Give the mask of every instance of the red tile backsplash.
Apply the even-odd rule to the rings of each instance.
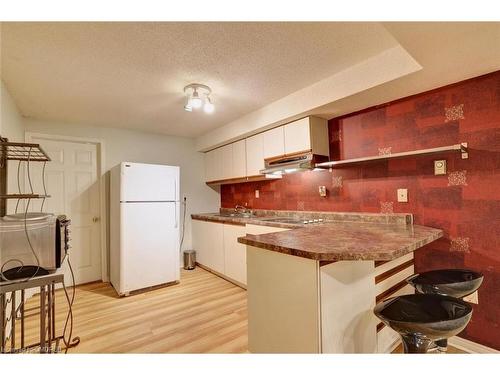
[[[418,157],[376,162],[327,171],[304,172],[285,176],[278,180],[221,186],[221,205],[228,208],[247,203],[249,207],[260,209],[384,212],[413,212],[416,223],[446,230],[445,237],[415,252],[417,272],[440,268],[469,268],[483,272],[486,278],[479,292],[479,305],[475,305],[472,319],[467,328],[460,336],[496,349],[500,349],[500,146],[500,71],[334,119],[329,121],[330,155],[332,160],[377,155],[384,152],[399,152],[468,142],[470,159],[461,159],[460,153]],[[447,175],[434,176],[433,161],[440,159],[447,160]],[[408,188],[409,203],[397,203],[396,188]],[[320,197],[317,190],[319,185],[326,185],[328,192],[327,198]],[[255,189],[260,190],[260,198],[255,198]]]

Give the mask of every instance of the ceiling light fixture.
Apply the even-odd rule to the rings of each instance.
[[[213,113],[215,109],[215,107],[211,101],[210,97],[208,95],[207,97],[204,106],[204,112],[207,113]]]
[[[192,112],[193,110],[197,110],[203,107],[205,113],[214,113],[215,107],[210,96],[212,91],[208,86],[201,84],[193,83],[184,87],[184,92],[187,96],[187,101],[184,107],[185,111]]]

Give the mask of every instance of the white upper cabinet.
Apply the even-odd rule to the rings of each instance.
[[[216,171],[217,165],[216,158],[216,154],[215,150],[207,152],[204,154],[205,162],[205,180],[208,181],[215,181],[217,172]]]
[[[329,150],[328,129],[327,120],[322,119],[315,117],[307,117],[288,124],[284,125],[284,136],[285,154],[290,154],[312,150],[314,154],[329,156]]]
[[[216,181],[237,178],[246,177],[246,145],[245,139],[237,142],[227,145],[205,153],[205,181]]]
[[[232,166],[232,178],[239,178],[247,176],[246,167],[246,143],[245,139],[232,143],[232,159],[233,157]]]
[[[281,126],[276,128],[263,132],[264,154],[264,159],[270,158],[272,157],[281,156],[285,154],[284,126]]]
[[[233,179],[238,179],[260,175],[260,170],[265,168],[265,159],[307,151],[311,151],[315,154],[329,156],[329,145],[327,120],[314,117],[307,117],[227,145],[218,148],[205,153],[205,163],[206,181],[209,182]]]
[[[218,180],[233,178],[233,146],[234,145],[230,144],[215,150],[220,153],[219,159],[221,164],[221,173]]]
[[[305,118],[300,120],[284,125],[285,154],[289,154],[299,152],[306,151],[311,149],[309,118]]]
[[[216,149],[205,153],[205,163],[206,181],[215,181],[223,179],[227,169],[230,170],[231,166],[229,163],[223,164],[223,159],[226,153],[227,153],[227,149],[221,148]]]
[[[250,137],[246,139],[246,154],[247,172],[247,176],[255,176],[260,174],[260,170],[264,169],[264,150],[263,133],[261,133]]]

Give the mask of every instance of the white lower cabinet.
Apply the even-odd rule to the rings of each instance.
[[[224,263],[224,248],[223,225],[216,223],[196,220],[192,220],[193,247],[196,251],[196,261],[201,264],[219,273],[224,274],[225,270]]]
[[[244,285],[247,283],[246,276],[247,271],[246,266],[246,245],[238,243],[237,239],[246,235],[246,230],[245,226],[240,226],[227,224],[223,224],[224,244],[225,266],[225,275],[229,278]]]
[[[196,259],[197,263],[214,271],[243,286],[247,285],[247,276],[246,245],[238,243],[237,239],[247,234],[260,234],[283,231],[288,229],[274,227],[255,225],[248,225],[244,226],[211,222],[196,220],[192,220],[192,227],[193,247],[196,252]]]
[[[289,230],[290,229],[275,227],[258,225],[248,224],[246,226],[246,233],[248,234],[257,235],[271,233],[285,231]]]

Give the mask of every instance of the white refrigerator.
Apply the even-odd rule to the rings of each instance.
[[[132,291],[162,284],[174,282],[180,279],[179,219],[180,215],[179,185],[180,175],[180,167],[174,166],[124,162],[111,169],[110,200],[110,276],[112,285],[120,295],[127,295]]]

